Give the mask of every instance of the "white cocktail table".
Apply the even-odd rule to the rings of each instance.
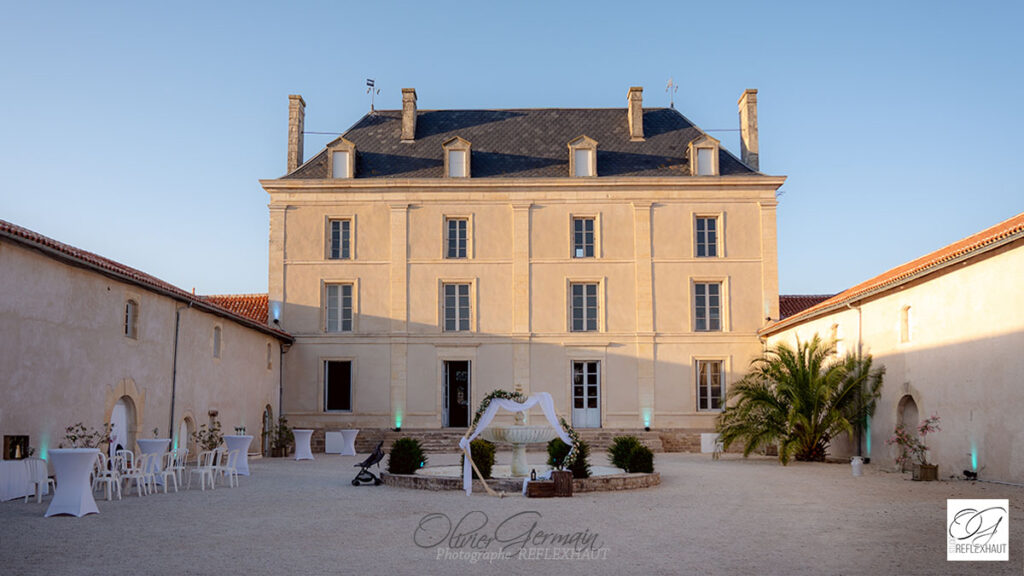
[[[311,437],[314,430],[306,429],[294,429],[293,431],[295,439],[295,460],[314,460],[311,450]]]
[[[249,447],[254,436],[249,435],[225,435],[224,440],[229,452],[234,450],[238,450],[239,454],[236,466],[237,474],[250,476],[247,457]]]
[[[157,474],[160,470],[162,456],[169,451],[171,439],[142,439],[136,440],[142,454],[157,454],[156,458],[151,459],[146,471],[155,474],[156,484],[163,485],[163,477]]]
[[[90,472],[95,464],[99,450],[94,448],[83,448],[79,449],[49,449],[49,459],[54,468],[57,485],[54,496],[45,514],[46,517],[62,514],[67,514],[79,517],[99,511],[94,499],[89,481]]]
[[[340,453],[342,455],[356,455],[355,446],[355,441],[359,431],[358,429],[345,429],[340,431],[344,441],[344,446]]]

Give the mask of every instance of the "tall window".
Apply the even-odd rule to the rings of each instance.
[[[595,251],[594,235],[595,225],[595,218],[573,218],[573,258],[589,258],[594,257]]]
[[[461,284],[443,284],[444,298],[443,306],[444,312],[444,331],[470,331],[470,284],[459,283]]]
[[[138,303],[134,300],[129,300],[125,302],[124,315],[124,321],[123,330],[124,336],[133,339],[137,339],[138,335]]]
[[[329,220],[329,258],[334,259],[351,259],[351,219],[344,219],[342,220]]]
[[[696,230],[696,253],[697,257],[717,257],[717,217],[697,217],[695,226]]]
[[[695,331],[721,331],[721,283],[695,283]]]
[[[576,149],[574,152],[574,160],[575,176],[580,177],[589,177],[594,175],[593,164],[593,151],[588,149]]]
[[[449,156],[449,177],[456,178],[467,177],[467,169],[466,158],[469,151],[463,150],[451,150],[448,152]]]
[[[697,175],[714,175],[713,158],[713,150],[710,148],[697,148]]]
[[[598,331],[598,283],[572,283],[570,287],[571,293],[571,331]]]
[[[446,258],[455,259],[467,258],[467,244],[468,220],[464,218],[448,218],[446,221]]]
[[[325,411],[352,411],[352,389],[351,375],[352,361],[324,361],[324,370],[325,395],[324,402]]]
[[[272,344],[268,342],[266,352],[266,365],[268,370],[272,368]]]
[[[911,329],[911,306],[905,306],[901,309],[900,326],[900,343],[906,343],[911,341],[912,334]]]
[[[351,155],[349,151],[334,151],[332,161],[333,178],[349,178],[351,173],[350,168]]]
[[[722,361],[697,360],[697,393],[698,411],[704,411],[721,410],[724,391],[722,384]]]
[[[328,284],[326,288],[326,332],[352,332],[352,284]]]
[[[214,358],[221,358],[222,334],[222,330],[220,326],[215,326],[213,332],[213,354]]]

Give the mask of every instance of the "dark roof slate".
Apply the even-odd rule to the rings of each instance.
[[[779,295],[779,299],[780,319],[784,319],[831,298],[833,294],[827,295]]]
[[[528,177],[568,177],[568,142],[584,134],[598,142],[597,159],[598,176],[637,177],[689,176],[688,144],[704,134],[676,110],[669,108],[644,109],[644,142],[630,142],[626,108],[609,109],[419,110],[417,115],[416,138],[412,143],[401,143],[401,110],[378,111],[365,116],[342,136],[356,145],[355,178],[443,178],[443,143],[458,135],[471,143],[471,177],[477,178]],[[326,147],[284,179],[327,179]],[[723,148],[720,154],[720,175],[757,174]]]

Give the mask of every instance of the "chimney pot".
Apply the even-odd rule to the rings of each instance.
[[[744,163],[755,171],[759,171],[759,154],[757,108],[757,89],[746,89],[738,101],[741,138],[741,158]]]
[[[305,103],[301,95],[289,95],[289,116],[287,162],[287,173],[290,173],[297,169],[304,161],[303,153],[304,133],[304,117]]]
[[[644,141],[643,120],[642,97],[643,87],[630,87],[628,94],[628,119],[630,138],[631,141]]]
[[[401,142],[413,142],[415,138],[417,107],[417,95],[414,88],[402,88],[402,123]]]

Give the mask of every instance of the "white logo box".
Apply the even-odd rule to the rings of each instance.
[[[946,531],[947,547],[947,561],[1009,561],[1009,501],[1005,499],[948,499]]]

